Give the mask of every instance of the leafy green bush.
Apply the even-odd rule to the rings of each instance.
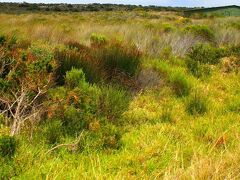
[[[179,71],[175,72],[172,72],[172,74],[170,74],[169,80],[172,87],[175,93],[178,97],[185,96],[189,95],[191,89],[191,85],[189,81],[185,75],[181,72],[177,72]]]
[[[5,136],[1,136],[0,139],[0,155],[3,157],[10,157],[14,156],[17,146],[17,142],[15,138],[16,137],[7,136],[9,135],[3,135]]]
[[[170,32],[171,32],[175,30],[175,27],[169,24],[163,24],[163,31],[167,33]]]
[[[91,42],[91,46],[94,47],[99,47],[103,46],[107,44],[107,38],[105,36],[101,35],[99,35],[94,33],[90,35],[92,36],[90,38]]]
[[[202,95],[197,92],[196,92],[191,96],[190,96],[187,102],[186,108],[188,113],[192,115],[201,115],[206,113],[208,109],[208,102],[206,98]]]
[[[66,81],[67,88],[63,87],[50,90],[48,96],[49,102],[48,106],[49,110],[49,114],[51,118],[56,118],[60,119],[63,124],[64,130],[67,134],[72,135],[78,134],[84,129],[88,127],[88,125],[97,115],[99,111],[98,105],[99,103],[100,90],[96,85],[91,85],[85,81],[84,73],[80,70],[76,69],[72,69],[71,71],[67,72]]]
[[[214,31],[207,26],[203,25],[188,25],[190,26],[186,26],[184,29],[184,32],[188,32],[194,35],[195,36],[203,38],[206,40],[211,41],[213,41],[215,37]]]
[[[171,68],[169,64],[165,61],[160,60],[160,61],[155,62],[154,65],[154,69],[159,72],[162,76],[167,77],[171,72]]]
[[[68,87],[73,89],[74,88],[80,86],[84,86],[85,83],[86,85],[85,75],[81,69],[74,69],[74,68],[70,71],[69,71],[66,73],[65,82]]]

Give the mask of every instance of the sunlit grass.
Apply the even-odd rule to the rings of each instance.
[[[44,123],[35,129],[36,133],[29,136],[29,132],[24,132],[22,136],[17,136],[18,147],[15,156],[11,159],[0,158],[0,177],[22,179],[209,179],[238,179],[240,170],[240,143],[239,139],[240,135],[240,79],[239,72],[224,72],[221,63],[211,66],[211,77],[199,78],[190,72],[185,61],[185,55],[195,44],[204,40],[182,30],[190,24],[209,25],[215,34],[214,47],[240,44],[239,31],[229,26],[223,26],[222,23],[226,24],[240,20],[239,18],[201,19],[186,20],[171,12],[150,12],[158,18],[151,18],[143,12],[105,12],[30,14],[13,15],[9,14],[0,14],[0,34],[10,35],[15,34],[20,40],[27,40],[37,47],[58,53],[59,57],[66,68],[61,70],[61,83],[64,84],[65,73],[73,68],[81,68],[85,70],[89,67],[79,63],[80,55],[75,53],[79,51],[76,45],[81,44],[90,48],[93,33],[125,43],[124,52],[130,52],[125,56],[117,56],[123,61],[119,69],[126,69],[135,56],[128,48],[135,44],[134,48],[142,53],[141,64],[139,60],[123,73],[131,75],[132,80],[137,79],[137,73],[147,69],[153,71],[157,85],[133,90],[127,90],[111,84],[101,84],[97,87],[89,85],[89,94],[85,95],[80,89],[78,95],[84,97],[87,107],[75,107],[81,112],[85,108],[90,122],[89,127],[92,131],[84,132],[82,143],[86,148],[77,152],[65,146],[47,154],[48,150],[58,143],[71,143],[75,141],[76,136],[62,136],[60,131],[55,130],[61,125],[59,121],[52,121],[44,130]],[[120,139],[118,143],[118,148],[98,148],[105,137],[105,131],[110,134],[118,130]],[[90,93],[100,93],[99,98],[102,107],[95,110],[99,117],[95,117],[89,112],[91,101],[95,101]],[[106,60],[105,56],[109,56],[105,65],[107,70],[111,71],[112,64],[119,52],[111,51],[103,51],[102,59]],[[67,105],[67,98],[75,91],[68,89],[70,95],[61,97],[57,96],[51,100],[59,106],[64,101],[63,107],[64,111],[71,110]],[[101,76],[97,72],[98,66],[92,63],[93,71],[85,72],[87,80],[96,76]],[[0,115],[0,134],[5,134],[9,130],[1,125],[4,120]],[[77,86],[75,78],[72,85],[67,82],[66,87]],[[82,118],[82,114],[74,117],[74,122]],[[50,93],[57,91],[60,95],[61,89],[54,88]],[[68,53],[60,55],[68,45]],[[144,74],[141,78],[150,79],[149,74]],[[103,128],[98,133],[93,132],[100,127]],[[91,54],[99,60],[98,54]],[[73,79],[68,73],[67,79]],[[115,76],[112,71],[109,76]],[[115,141],[110,136],[109,141]],[[22,42],[22,46],[28,46]]]

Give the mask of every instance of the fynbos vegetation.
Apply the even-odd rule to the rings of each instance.
[[[186,8],[173,8],[132,6],[91,4],[91,5],[44,4],[12,3],[2,3],[0,7],[6,10],[0,12],[0,179],[152,179],[204,179],[208,178],[219,179],[235,179],[239,178],[240,124],[240,38],[239,17],[208,17],[184,18],[179,11]],[[11,11],[5,7],[12,7]]]

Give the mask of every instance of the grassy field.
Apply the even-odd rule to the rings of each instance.
[[[240,26],[238,17],[195,19],[183,18],[180,13],[172,12],[136,11],[64,13],[26,13],[17,15],[9,14],[0,14],[0,123],[0,179],[240,179]]]

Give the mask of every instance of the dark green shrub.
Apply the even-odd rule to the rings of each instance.
[[[46,141],[49,144],[56,144],[60,142],[63,132],[64,129],[62,127],[62,122],[60,120],[56,119],[50,119],[45,125],[44,123],[45,127],[44,129]]]
[[[86,111],[81,111],[80,109],[73,106],[69,106],[65,109],[63,120],[62,118],[64,128],[66,133],[73,136],[80,133],[83,129],[86,129],[88,124],[91,120],[92,115],[86,113],[91,113]]]
[[[0,45],[3,45],[6,41],[6,37],[4,35],[0,35]]]
[[[197,45],[193,47],[187,55],[189,57],[192,59],[201,63],[208,64],[215,64],[219,63],[221,57],[224,57],[226,52],[225,50],[220,48],[216,48],[208,44],[197,44]]]
[[[197,92],[196,92],[190,97],[189,98],[187,102],[186,108],[188,113],[192,115],[201,115],[206,113],[208,109],[208,102],[206,98],[202,95]]]
[[[203,77],[207,77],[210,76],[211,72],[211,69],[209,65],[207,64],[200,63],[200,62],[190,58],[186,58],[186,64],[188,69],[195,77],[199,78]]]
[[[228,51],[226,49],[218,48],[212,46],[208,44],[197,44],[196,46],[192,47],[192,48],[188,54],[187,53],[186,63],[188,70],[196,77],[203,77],[208,76],[211,74],[211,70],[210,65],[214,65],[220,62],[220,59],[226,55],[227,55]]]
[[[15,153],[17,146],[17,142],[15,138],[16,137],[7,136],[9,135],[3,135],[5,136],[0,136],[0,155],[3,157],[13,157]]]
[[[189,95],[191,89],[191,85],[189,81],[185,75],[183,73],[179,72],[173,72],[170,76],[169,80],[172,87],[175,93],[178,97],[185,96]]]
[[[186,26],[184,29],[184,32],[189,32],[195,36],[200,37],[206,40],[210,41],[214,41],[215,35],[214,36],[214,31],[207,26],[203,25],[188,25],[190,26]]]

